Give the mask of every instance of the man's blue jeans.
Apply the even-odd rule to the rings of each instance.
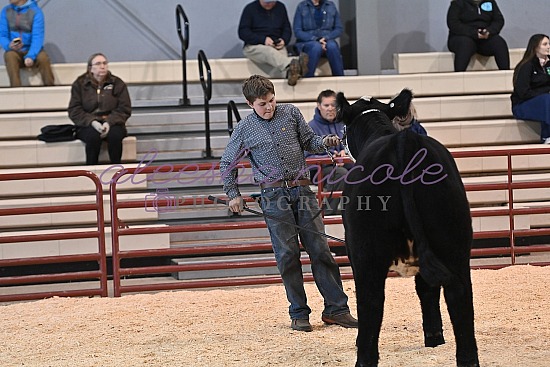
[[[326,47],[326,51],[322,50],[322,45],[317,41],[310,41],[296,44],[296,46],[299,52],[303,52],[307,53],[309,57],[308,66],[308,73],[303,76],[306,77],[313,77],[317,66],[323,54],[327,57],[333,76],[344,76],[344,67],[339,45],[335,40],[328,40]]]
[[[262,189],[261,206],[264,214],[278,219],[265,218],[270,234],[277,265],[285,287],[287,298],[290,303],[289,312],[291,319],[308,319],[311,310],[308,306],[304,286],[298,237],[310,258],[312,270],[316,285],[324,299],[324,307],[323,314],[334,316],[349,312],[348,297],[343,291],[339,269],[330,251],[326,238],[319,234],[297,229],[294,224],[316,231],[324,233],[324,227],[321,216],[313,217],[320,211],[315,195],[307,185],[290,188],[268,188]]]

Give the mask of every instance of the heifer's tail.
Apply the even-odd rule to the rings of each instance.
[[[401,189],[402,199],[405,218],[412,234],[419,263],[420,274],[427,283],[432,286],[439,286],[447,284],[450,280],[452,275],[448,268],[441,262],[433,252],[431,248],[424,229],[422,218],[417,209],[414,192],[414,184],[402,184]],[[397,150],[399,166],[399,172],[403,172],[407,164],[420,147],[417,143],[419,137],[413,132],[406,130],[397,135]],[[404,179],[410,183],[413,177],[419,173],[413,171],[408,173]]]

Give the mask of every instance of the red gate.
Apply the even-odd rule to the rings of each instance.
[[[96,211],[97,228],[89,231],[74,231],[60,230],[56,233],[10,235],[6,233],[0,237],[0,244],[38,241],[98,238],[98,251],[94,253],[67,255],[0,259],[0,267],[13,267],[52,264],[63,264],[89,261],[98,263],[98,270],[65,272],[57,273],[45,273],[0,277],[0,286],[9,286],[90,280],[99,278],[99,287],[70,290],[59,290],[36,292],[29,292],[0,295],[0,301],[11,301],[37,299],[55,296],[107,296],[107,275],[103,202],[103,190],[99,178],[92,172],[82,170],[62,171],[4,174],[0,174],[0,181],[9,181],[43,179],[85,177],[89,178],[95,184],[95,204],[87,204],[45,205],[41,206],[6,208],[0,209],[0,217],[44,213],[63,213],[83,211]]]

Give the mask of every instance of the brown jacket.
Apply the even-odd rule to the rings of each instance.
[[[106,77],[102,84],[98,85],[87,72],[77,78],[72,85],[71,92],[71,98],[69,103],[68,112],[70,119],[78,126],[88,126],[95,120],[102,122],[106,121],[111,125],[120,125],[124,126],[131,113],[131,102],[126,84],[119,78],[110,73]]]

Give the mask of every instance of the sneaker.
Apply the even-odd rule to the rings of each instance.
[[[311,332],[313,330],[311,325],[308,319],[292,319],[291,322],[291,328],[294,330],[307,332]]]
[[[543,144],[550,144],[550,137],[543,139]]]
[[[303,53],[300,53],[298,60],[300,68],[300,74],[302,77],[306,74],[307,74],[309,70],[308,67],[309,57],[307,53],[301,52]]]
[[[358,328],[358,321],[349,313],[344,313],[346,314],[334,315],[322,315],[322,321],[327,324],[332,325],[334,324],[339,325],[346,328]]]

